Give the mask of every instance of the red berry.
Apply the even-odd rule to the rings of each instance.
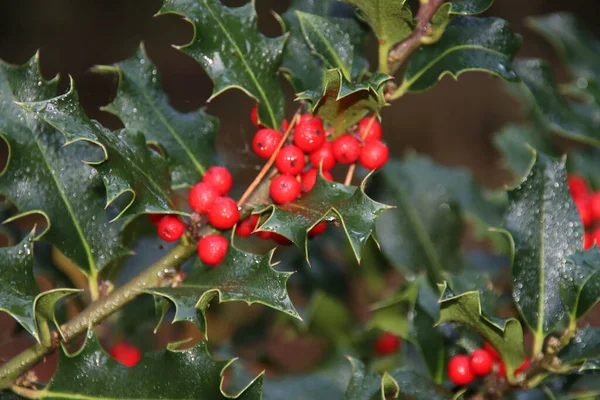
[[[301,149],[294,145],[289,145],[281,149],[275,160],[275,163],[279,171],[283,174],[290,174],[295,175],[300,173],[304,169],[305,163],[305,155]]]
[[[273,154],[279,145],[283,138],[283,136],[280,132],[270,129],[265,128],[258,131],[255,135],[253,142],[253,149],[255,153],[259,156],[263,158],[270,158]]]
[[[483,350],[487,351],[494,362],[500,360],[500,357],[494,347],[487,343],[484,343],[483,348]]]
[[[475,378],[475,375],[471,368],[470,364],[470,360],[468,356],[464,355],[456,355],[449,360],[448,367],[448,376],[451,381],[455,384],[461,386],[470,384]]]
[[[322,170],[325,171],[331,170],[336,164],[336,160],[333,154],[332,149],[332,142],[325,142],[320,148],[316,150],[309,154],[309,159],[312,164],[315,168],[319,168],[319,166],[322,166]]]
[[[256,227],[257,224],[260,217],[256,214],[252,214],[251,216],[243,220],[236,226],[235,233],[239,236],[246,237],[250,236]]]
[[[333,141],[332,146],[332,152],[334,156],[337,161],[343,164],[348,164],[353,163],[359,158],[360,152],[360,143],[357,138],[349,134],[343,134]]]
[[[302,121],[310,120],[317,117],[309,113],[306,113],[301,115],[299,123],[300,122],[304,122]]]
[[[569,188],[573,198],[577,200],[583,198],[587,197],[589,194],[589,188],[584,178],[578,175],[568,175],[568,182]]]
[[[362,119],[358,124],[358,135],[361,139],[365,141],[376,140],[380,140],[382,135],[382,131],[381,126],[379,122],[376,117],[368,117]]]
[[[293,139],[295,145],[303,151],[307,153],[317,150],[325,143],[326,136],[321,118],[314,117],[312,118],[301,119],[295,129]]]
[[[254,125],[258,127],[259,126],[258,119],[258,105],[256,105],[251,109],[250,118],[251,120]]]
[[[318,171],[316,168],[312,168],[302,174],[302,190],[305,192],[309,192],[314,186],[316,182]],[[333,181],[333,176],[327,171],[323,171],[322,175],[325,179],[329,181]]]
[[[590,249],[594,244],[596,242],[600,243],[599,238],[600,240],[600,228],[591,233],[587,232],[584,233],[584,240],[583,249],[586,250]]]
[[[284,132],[286,132],[288,130],[289,126],[289,122],[287,120],[283,120],[281,127],[281,131]]]
[[[289,245],[293,244],[293,242],[284,236],[273,232],[271,235],[271,239],[272,239],[276,242],[281,245]]]
[[[177,217],[171,216],[164,216],[158,225],[158,234],[161,239],[168,242],[172,242],[178,240],[183,234],[185,230],[185,225]]]
[[[273,238],[273,232],[265,231],[259,231],[253,234],[257,235],[256,236],[264,240],[269,240]]]
[[[220,195],[226,195],[232,187],[233,179],[231,175],[227,169],[223,167],[217,166],[211,166],[206,172],[203,178],[203,182],[210,184],[218,191]]]
[[[296,200],[300,193],[301,189],[301,184],[295,177],[291,175],[283,174],[284,175],[279,175],[273,179],[270,185],[270,195],[274,202],[281,204],[285,204]]]
[[[141,360],[142,354],[139,348],[129,343],[125,342],[119,342],[111,348],[109,353],[111,356],[122,364],[128,367],[132,367],[138,363]]]
[[[146,214],[151,223],[155,225],[158,225],[164,216],[163,214]]]
[[[373,140],[365,143],[360,152],[359,161],[361,165],[367,169],[372,170],[380,168],[384,166],[387,161],[389,157],[389,151],[387,147],[383,142],[377,140]]]
[[[492,371],[493,365],[493,360],[490,354],[485,350],[481,349],[477,349],[471,353],[470,359],[470,363],[471,369],[475,375],[484,376],[488,374]]]
[[[600,192],[595,192],[589,197],[588,204],[588,208],[591,215],[594,220],[600,219]]]
[[[240,215],[236,202],[232,199],[228,197],[220,197],[215,200],[211,209],[208,214],[208,221],[215,228],[223,230],[230,229],[239,221]]]
[[[515,374],[523,373],[529,366],[530,365],[530,361],[527,355],[523,363],[515,370]]]
[[[205,214],[209,212],[213,204],[219,195],[219,193],[212,185],[202,182],[200,182],[192,187],[189,193],[188,199],[190,207],[195,211],[200,214]]]
[[[213,266],[218,265],[222,261],[226,254],[229,244],[228,240],[222,236],[213,234],[202,237],[198,243],[197,248],[200,260],[205,264]]]
[[[311,238],[320,235],[325,231],[327,227],[327,223],[325,222],[321,222],[308,231],[308,237]]]
[[[375,340],[374,345],[375,351],[380,355],[387,355],[395,352],[399,349],[400,345],[400,338],[397,336],[388,332],[384,332]]]
[[[593,221],[593,216],[589,204],[588,198],[583,199],[575,200],[575,204],[578,210],[582,223],[585,227],[589,226]]]
[[[497,363],[498,369],[496,373],[498,377],[499,376],[502,377],[506,377],[506,368],[505,363],[501,360],[500,359]]]

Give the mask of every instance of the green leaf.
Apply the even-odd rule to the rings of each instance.
[[[180,399],[226,399],[230,398],[247,399],[261,399],[262,375],[254,379],[243,392],[233,397],[227,395],[221,390],[222,374],[232,361],[216,361],[211,358],[205,340],[189,350],[175,350],[175,344],[170,345],[167,350],[144,354],[142,359],[136,366],[129,368],[112,359],[101,347],[93,331],[89,331],[84,346],[76,353],[70,356],[63,351],[60,357],[58,368],[52,379],[46,388],[36,393],[40,399],[73,399],[77,398],[94,399],[150,399],[157,398]]]
[[[344,398],[346,400],[371,400],[381,389],[381,375],[368,371],[366,366],[360,361],[349,356],[348,359],[352,366],[352,375],[346,392]]]
[[[330,340],[339,347],[346,347],[352,344],[352,331],[354,327],[352,318],[346,304],[332,296],[320,290],[312,295],[306,314],[305,323],[309,331],[316,334],[321,338]]]
[[[21,103],[24,108],[63,134],[76,134],[80,137],[87,137],[101,147],[105,154],[105,159],[95,161],[83,160],[95,167],[103,179],[107,193],[107,206],[123,195],[128,196],[129,201],[112,221],[124,216],[130,217],[145,213],[172,213],[169,196],[170,178],[166,161],[162,156],[149,149],[142,133],[125,129],[112,133],[97,122],[88,118],[79,104],[78,97],[72,82],[71,90],[64,95],[44,101]]]
[[[523,330],[518,320],[513,318],[502,320],[496,318],[492,319],[482,314],[479,291],[471,291],[456,295],[445,282],[440,288],[442,294],[440,300],[440,319],[438,323],[454,322],[465,325],[475,330],[489,343],[496,349],[505,363],[509,382],[514,382],[514,372],[523,362],[525,358],[523,347]]]
[[[512,267],[513,297],[527,324],[532,330],[536,338],[536,345],[541,346],[544,338],[566,315],[566,311],[560,297],[561,279],[567,275],[565,259],[581,248],[583,231],[579,215],[571,197],[566,181],[565,159],[553,159],[541,154],[534,153],[535,161],[523,183],[517,188],[509,192],[509,206],[504,225],[512,238],[513,258]],[[534,352],[542,350],[537,348]]]
[[[286,284],[292,273],[276,271],[271,261],[273,251],[266,255],[251,254],[230,246],[224,260],[215,268],[208,270],[201,267],[198,262],[182,284],[174,288],[155,288],[146,290],[147,293],[164,297],[172,301],[175,305],[176,310],[173,322],[186,320],[196,324],[205,332],[206,324],[204,313],[211,300],[218,296],[218,302],[243,301],[249,304],[257,303],[262,304],[300,319],[287,293]]]
[[[600,299],[600,248],[594,247],[587,251],[578,251],[567,258],[561,285],[561,295],[563,303],[570,316],[572,326],[575,326],[577,320],[584,316]]]
[[[268,38],[260,33],[257,26],[257,17],[254,7],[254,2],[249,2],[241,7],[231,8],[226,6],[219,0],[195,0],[182,2],[177,0],[165,0],[160,13],[176,13],[184,15],[194,26],[194,38],[190,43],[182,47],[183,51],[200,63],[213,81],[214,87],[211,99],[229,89],[236,88],[241,90],[258,102],[258,116],[260,123],[271,128],[280,129],[284,114],[284,96],[278,80],[277,74],[286,37]]]
[[[200,181],[207,167],[216,163],[215,138],[220,125],[218,119],[201,110],[187,113],[179,112],[171,106],[168,99],[161,86],[161,81],[156,68],[148,57],[143,47],[140,47],[133,57],[116,65],[119,76],[119,84],[116,98],[106,109],[118,116],[129,130],[143,132],[148,142],[159,145],[165,151],[171,172],[171,179],[174,187],[191,186]]]
[[[340,222],[349,241],[356,259],[360,262],[365,245],[370,238],[374,238],[376,218],[391,207],[371,200],[365,193],[366,178],[359,188],[328,181],[319,174],[315,185],[311,191],[296,202],[279,206],[271,205],[259,211],[254,211],[269,215],[266,220],[256,231],[275,232],[287,238],[304,251],[308,261],[308,247],[307,232],[313,227],[323,220],[335,219]]]
[[[441,39],[433,45],[420,47],[408,62],[402,84],[398,89],[400,93],[423,91],[431,87],[445,75],[449,74],[456,79],[462,73],[468,71],[484,71],[509,81],[517,81],[518,77],[512,66],[512,59],[514,54],[520,47],[521,39],[518,34],[513,33],[512,28],[507,21],[497,18],[482,18],[466,16],[456,16],[450,23]]]
[[[449,13],[455,14],[466,15],[472,15],[479,14],[487,10],[493,4],[494,0],[451,0],[452,5]]]
[[[42,101],[56,93],[56,80],[47,83],[38,71],[38,60],[37,56],[22,66],[12,66],[2,63],[0,70],[0,137],[7,143],[9,150],[8,162],[0,180],[0,192],[18,207],[19,214],[8,220],[13,220],[25,215],[40,213],[48,220],[48,228],[38,236],[53,245],[88,276],[95,277],[100,270],[112,261],[127,253],[120,243],[118,224],[108,224],[104,210],[103,183],[94,169],[79,160],[98,157],[97,147],[86,142],[86,134],[79,136],[71,132],[58,132],[24,109],[21,102]]]
[[[568,160],[567,159],[569,173],[574,173],[583,176],[589,183],[592,189],[596,190],[600,188],[600,176],[598,172],[600,169],[600,150],[596,146],[578,151],[570,152]]]
[[[566,347],[559,352],[558,356],[563,366],[568,365],[578,367],[581,371],[589,369],[600,369],[600,328],[592,327],[585,327],[575,332],[574,336]]]
[[[399,389],[400,398],[409,398],[417,400],[450,400],[452,397],[444,393],[442,388],[437,386],[426,377],[420,375],[416,372],[406,368],[402,368],[391,372],[390,375],[395,381]]]

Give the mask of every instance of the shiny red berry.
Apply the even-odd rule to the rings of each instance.
[[[109,352],[110,356],[117,360],[122,364],[128,367],[132,367],[136,365],[142,358],[142,354],[139,348],[132,344],[125,342],[119,342],[112,347]]]
[[[289,122],[287,120],[283,120],[281,127],[281,131],[284,132],[286,132],[288,130],[289,126]]]
[[[500,360],[500,357],[494,347],[487,343],[484,343],[483,348],[484,351],[488,352],[493,361],[496,361]]]
[[[592,219],[596,220],[600,219],[600,192],[595,192],[589,197],[588,202],[588,206]]]
[[[326,222],[322,222],[316,225],[308,231],[308,238],[311,238],[320,235],[325,231],[327,227],[327,223]]]
[[[481,349],[477,349],[471,353],[470,358],[470,363],[471,369],[475,375],[484,376],[488,374],[492,371],[493,365],[493,360],[490,354],[485,350]]]
[[[374,345],[375,351],[380,355],[386,355],[391,354],[397,351],[400,347],[400,338],[393,334],[388,332],[384,332],[375,340]]]
[[[593,246],[595,242],[600,243],[600,241],[597,240],[600,239],[600,228],[596,230],[595,229],[594,233],[586,232],[584,234],[584,239],[583,248],[584,250],[588,250]]]
[[[258,127],[259,126],[258,119],[258,105],[256,105],[251,109],[250,118],[251,120],[254,125]]]
[[[165,215],[163,214],[146,214],[151,223],[157,226]]]
[[[202,237],[198,243],[197,249],[200,260],[207,265],[216,266],[222,261],[226,254],[229,244],[228,240],[222,236],[213,234]]]
[[[379,122],[376,117],[368,117],[362,119],[358,124],[358,135],[361,139],[365,141],[376,140],[380,140],[382,136],[382,131],[381,126]]]
[[[272,239],[273,235],[273,232],[265,231],[259,231],[253,234],[264,240],[268,240]]]
[[[384,166],[387,161],[389,157],[389,151],[387,147],[383,142],[377,140],[373,140],[365,143],[360,152],[359,161],[361,165],[367,169],[371,170],[378,169]]]
[[[252,145],[255,153],[259,156],[263,158],[270,158],[273,154],[279,145],[283,138],[283,136],[280,132],[270,129],[265,128],[260,130],[255,134]]]
[[[579,199],[587,197],[590,193],[590,191],[586,181],[584,178],[578,175],[568,175],[568,183],[571,194],[574,199]]]
[[[288,174],[295,175],[300,173],[304,169],[305,163],[305,157],[304,153],[301,149],[294,145],[289,145],[281,149],[275,160],[275,164],[279,171],[283,174]]]
[[[316,182],[318,171],[316,168],[312,168],[302,174],[302,191],[309,192],[314,186]],[[327,171],[322,171],[323,178],[329,181],[333,181],[333,176]]]
[[[272,239],[276,242],[281,245],[289,245],[293,244],[293,242],[284,236],[273,232],[271,235],[271,239]]]
[[[336,160],[333,155],[332,148],[332,143],[326,141],[321,147],[314,151],[309,154],[309,159],[312,165],[316,168],[322,167],[323,171],[327,171],[332,169],[336,164]]]
[[[575,204],[577,208],[583,225],[587,227],[593,222],[593,216],[590,207],[589,198],[583,198],[578,200],[575,200]]]
[[[333,141],[332,146],[332,152],[336,161],[337,161],[343,164],[348,164],[353,163],[359,158],[360,152],[360,143],[357,138],[349,134],[343,134]]]
[[[215,228],[223,230],[230,229],[239,221],[240,215],[236,202],[232,199],[228,197],[220,197],[215,200],[211,209],[208,214],[208,221]]]
[[[475,378],[475,375],[471,368],[470,364],[470,360],[468,356],[464,355],[456,355],[449,360],[447,372],[449,378],[454,384],[462,386],[470,384]]]
[[[296,200],[300,193],[301,189],[301,184],[295,177],[291,175],[284,174],[276,176],[271,182],[270,187],[270,195],[274,202],[281,204],[285,204]]]
[[[172,242],[178,240],[183,234],[185,230],[185,225],[177,217],[171,216],[166,216],[162,218],[158,225],[158,234],[161,239],[168,242]]]
[[[301,119],[295,128],[293,138],[294,144],[304,152],[309,153],[318,149],[326,142],[326,135],[324,129],[322,120],[317,117],[311,118]]]
[[[252,214],[251,216],[245,219],[238,223],[236,227],[235,232],[238,236],[246,237],[250,236],[256,227],[257,224],[260,217],[256,214]]]
[[[220,195],[226,195],[232,187],[233,179],[230,173],[226,168],[218,166],[211,166],[206,172],[203,178],[203,182],[211,185],[218,191]]]
[[[204,214],[208,213],[218,196],[219,198],[219,192],[212,185],[202,182],[200,182],[192,187],[189,192],[188,201],[191,208],[196,212],[200,214]]]

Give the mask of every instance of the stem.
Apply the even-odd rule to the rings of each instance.
[[[37,326],[40,337],[41,344],[45,347],[52,347],[52,338],[50,328],[47,319],[39,316],[37,318]]]
[[[18,395],[29,399],[37,399],[41,397],[41,392],[16,385],[12,385],[11,390]]]

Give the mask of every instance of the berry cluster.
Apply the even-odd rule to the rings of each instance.
[[[131,367],[137,364],[142,358],[142,354],[139,348],[134,345],[123,341],[116,344],[111,348],[109,353],[111,357],[112,357],[127,367]]]
[[[477,349],[472,352],[470,356],[464,355],[457,355],[452,357],[449,361],[447,371],[449,379],[455,384],[461,386],[468,385],[475,380],[476,376],[485,376],[489,374],[495,369],[497,376],[502,377],[506,377],[506,368],[504,363],[494,348],[490,345],[485,343],[482,349]],[[515,370],[515,374],[521,373],[529,367],[530,362],[528,358]]]
[[[568,175],[568,183],[572,197],[578,210],[581,220],[585,228],[584,241],[583,245],[585,250],[591,248],[595,243],[600,245],[600,192],[594,192],[592,193],[587,183],[583,177],[576,175]]]

